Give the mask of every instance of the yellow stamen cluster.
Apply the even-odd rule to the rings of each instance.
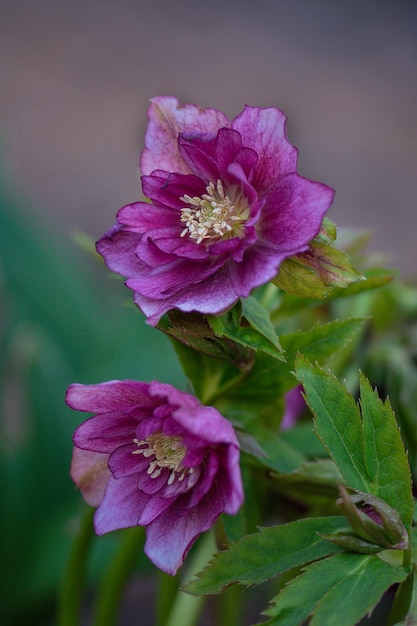
[[[223,186],[220,180],[218,180],[216,186],[212,181],[206,188],[207,193],[202,195],[201,197],[185,195],[179,198],[190,206],[181,209],[181,222],[185,222],[186,227],[181,234],[181,238],[188,234],[198,244],[205,240],[217,240],[225,235],[240,236],[243,232],[241,226],[245,222],[249,215],[249,210],[246,206],[242,208],[239,203],[233,204],[229,197],[225,194]]]
[[[136,454],[141,454],[146,458],[155,457],[150,462],[147,472],[151,479],[159,477],[164,469],[172,470],[166,484],[171,485],[177,477],[181,483],[187,475],[194,473],[194,468],[184,468],[182,462],[185,456],[187,449],[182,443],[182,439],[177,436],[166,436],[160,431],[150,435],[143,440],[139,441],[136,437],[133,441],[139,448],[131,453]]]

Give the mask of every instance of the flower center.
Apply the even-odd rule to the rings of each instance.
[[[131,453],[134,454],[141,454],[146,458],[154,457],[150,462],[147,472],[151,479],[159,477],[164,469],[171,470],[168,480],[168,485],[172,484],[177,477],[180,482],[188,475],[194,473],[194,467],[184,468],[182,462],[188,449],[183,445],[181,437],[175,436],[167,436],[159,431],[152,434],[140,441],[136,437],[133,441],[139,448]]]
[[[216,240],[225,236],[242,237],[244,232],[243,226],[249,215],[249,209],[246,205],[241,206],[240,198],[234,204],[225,193],[222,183],[219,179],[216,185],[211,181],[206,188],[207,193],[200,197],[185,195],[179,199],[191,206],[181,208],[181,222],[185,222],[186,227],[181,234],[181,238],[187,234],[199,244],[204,240]]]

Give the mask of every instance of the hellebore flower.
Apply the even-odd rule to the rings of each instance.
[[[94,520],[96,533],[100,535],[113,530],[141,525],[146,527],[145,552],[158,568],[173,575],[182,563],[187,552],[200,533],[210,528],[222,512],[236,514],[243,500],[243,493],[239,463],[239,448],[235,433],[230,423],[214,408],[201,405],[196,398],[169,385],[156,382],[146,383],[126,380],[108,382],[95,385],[72,384],[67,391],[66,402],[72,409],[96,413],[75,430],[71,476],[88,503],[97,508]]]
[[[276,276],[280,263],[286,258],[307,250],[309,243],[319,232],[323,217],[332,202],[333,192],[328,186],[300,177],[296,172],[297,150],[287,141],[284,114],[275,108],[262,109],[248,106],[232,121],[216,109],[204,109],[191,104],[181,105],[175,97],[156,97],[151,102],[144,149],[141,156],[142,192],[152,203],[138,202],[123,207],[117,214],[117,223],[97,243],[97,249],[110,269],[126,277],[126,285],[135,292],[134,299],[152,325],[156,325],[163,314],[174,307],[185,312],[195,311],[205,314],[219,314],[230,308],[239,297],[247,297],[254,287],[264,284]]]

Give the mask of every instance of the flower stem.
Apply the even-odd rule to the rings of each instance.
[[[165,624],[168,618],[178,590],[179,579],[178,575],[174,576],[169,575],[163,572],[160,572],[159,577],[159,583],[156,607],[156,623],[161,625]]]
[[[63,576],[59,591],[58,604],[58,626],[75,626],[80,623],[80,615],[84,588],[86,567],[89,551],[94,535],[92,520],[94,512],[91,508],[88,508],[82,522],[78,533],[73,544],[66,569]]]
[[[242,602],[243,596],[241,587],[235,585],[223,591],[221,595],[217,598],[218,604],[218,613],[217,622],[218,626],[229,626],[232,624],[240,624],[242,617]]]
[[[223,385],[219,387],[214,391],[207,397],[202,400],[206,405],[212,405],[224,394],[232,390],[237,387],[245,380],[249,373],[249,370],[243,370],[240,374],[233,378]]]
[[[122,595],[125,589],[125,584],[134,566],[137,559],[138,553],[144,541],[145,531],[144,527],[136,527],[123,531],[123,537],[120,545],[109,565],[104,575],[99,591],[92,622],[92,626],[114,626],[119,608]]]
[[[192,596],[187,594],[180,590],[178,590],[176,597],[172,605],[171,611],[164,626],[177,626],[181,623],[181,626],[195,626],[198,618],[202,610],[206,598],[199,596]],[[188,567],[187,573],[183,583],[187,582],[199,571],[205,566],[216,550],[214,534],[211,530],[201,538]]]

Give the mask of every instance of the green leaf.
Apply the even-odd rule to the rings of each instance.
[[[253,435],[264,453],[263,455],[255,455],[261,465],[276,472],[291,472],[300,467],[306,460],[305,456],[292,446],[282,439],[280,434],[264,427],[257,420],[248,425],[249,432]]]
[[[268,312],[255,297],[250,296],[244,299],[241,299],[242,309],[242,315],[248,322],[252,328],[256,330],[269,340],[276,348],[280,349],[280,345]]]
[[[329,497],[335,500],[338,494],[337,486],[341,481],[341,477],[333,461],[329,459],[322,459],[312,462],[306,462],[301,465],[290,473],[273,474],[272,478],[279,488],[280,492],[288,493],[292,498],[304,500],[306,498]]]
[[[366,493],[371,493],[372,486],[368,478],[365,462],[363,436],[360,412],[353,398],[344,385],[340,384],[334,375],[310,364],[304,357],[300,356],[296,361],[296,377],[302,384],[306,393],[307,402],[314,415],[314,426],[317,434],[333,459],[346,483],[350,486]]]
[[[226,338],[253,350],[260,350],[279,360],[285,360],[282,354],[282,350],[268,312],[255,298],[250,297],[240,302],[231,310],[222,316],[207,316],[207,321],[219,342],[224,338]]]
[[[376,496],[398,511],[406,527],[410,528],[413,512],[413,505],[410,470],[402,439],[389,402],[382,402],[365,377],[361,374],[360,387],[361,397],[360,404],[361,412],[346,387],[339,382],[333,374],[309,363],[304,357],[300,356],[296,362],[296,376],[303,385],[307,396],[307,402],[313,413],[315,430],[332,457],[347,485],[359,491]]]
[[[340,350],[347,346],[361,328],[366,318],[349,318],[341,321],[337,320],[322,324],[316,324],[311,330],[305,331],[298,331],[294,333],[283,335],[280,338],[287,362],[293,363],[297,353],[300,352],[309,359],[313,359],[319,363],[322,364]]]
[[[264,353],[257,353],[254,365],[244,379],[244,383],[224,394],[217,406],[219,410],[231,418],[238,420],[245,425],[252,419],[261,420],[265,419],[271,427],[278,427],[283,413],[283,395],[290,389],[295,386],[293,371],[295,358],[298,351],[323,363],[348,344],[361,327],[364,319],[356,318],[346,320],[329,322],[325,324],[318,324],[308,331],[299,331],[280,337],[286,362],[281,362]]]
[[[215,359],[224,360],[234,364],[239,368],[244,369],[252,362],[253,358],[252,351],[241,347],[234,342],[227,339],[221,339],[225,333],[215,333],[206,316],[196,313],[186,313],[173,309],[165,316],[161,320],[158,325],[158,329],[188,347],[200,353]],[[218,324],[222,324],[222,318],[214,318]]]
[[[372,493],[382,499],[399,512],[405,526],[409,529],[412,522],[414,505],[412,496],[411,475],[406,453],[398,426],[392,409],[389,400],[382,402],[365,377],[361,374],[360,383],[360,391],[361,397],[360,404],[362,412],[365,461],[368,475],[372,482]]]
[[[302,574],[293,579],[274,600],[274,604],[264,613],[272,618],[264,626],[299,626],[311,615],[310,626],[353,626],[364,616],[374,609],[384,593],[391,585],[403,581],[407,576],[407,571],[402,568],[396,568],[373,555],[364,555],[349,553],[338,553],[306,567]]]
[[[347,528],[346,519],[340,516],[308,518],[273,527],[263,529],[258,533],[249,535],[232,545],[230,549],[216,554],[212,562],[190,583],[185,588],[186,592],[198,595],[216,594],[229,585],[237,582],[247,585],[258,584],[276,575],[338,551],[337,547],[321,538],[318,533],[336,532]]]

